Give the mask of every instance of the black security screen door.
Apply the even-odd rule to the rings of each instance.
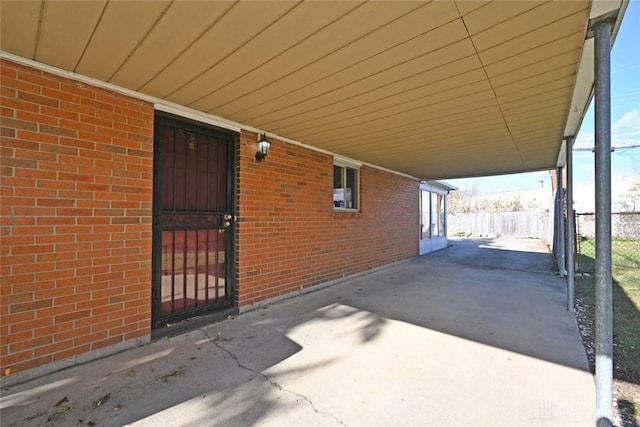
[[[171,322],[229,307],[233,304],[233,292],[231,280],[233,245],[233,155],[236,138],[235,134],[163,115],[157,114],[155,124],[153,271],[153,326],[158,327]]]

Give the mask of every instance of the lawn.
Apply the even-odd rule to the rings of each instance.
[[[616,383],[613,385],[617,392],[618,406],[623,410],[623,418],[626,418],[624,425],[633,425],[640,422],[640,351],[640,240],[612,240],[613,293],[613,346]],[[586,342],[593,339],[593,323],[595,292],[595,245],[593,240],[580,241],[579,272],[587,273],[583,275],[578,274],[575,283],[578,318],[581,324],[581,331],[592,362],[593,360],[592,343]]]

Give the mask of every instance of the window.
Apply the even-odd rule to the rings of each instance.
[[[422,190],[421,193],[421,239],[427,239],[431,238],[431,232],[430,201],[430,192]]]
[[[431,237],[443,237],[446,235],[445,230],[445,222],[444,199],[444,195],[435,193],[431,193],[432,198],[431,207],[432,233]]]
[[[446,206],[445,195],[425,190],[421,190],[421,207],[420,211],[421,217],[421,239],[427,239],[446,236],[445,219],[445,212]]]
[[[358,192],[359,186],[359,170],[355,168],[343,165],[334,165],[334,174],[333,201],[334,209],[342,209],[355,210],[359,209],[359,196]]]

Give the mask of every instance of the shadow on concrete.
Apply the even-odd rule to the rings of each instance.
[[[588,372],[588,366],[573,315],[564,309],[565,283],[551,273],[550,258],[539,241],[513,243],[487,239],[460,239],[448,249],[350,279],[329,288],[269,305],[220,323],[61,372],[4,390],[0,403],[4,425],[43,425],[53,415],[53,424],[102,425],[210,425],[243,426],[266,423],[270,425],[344,425],[349,415],[361,425],[388,425],[395,422],[418,424],[427,415],[455,413],[457,405],[464,405],[469,422],[457,418],[453,425],[521,425],[523,419],[536,423],[558,421],[559,413],[550,413],[544,401],[557,388],[562,392],[563,380],[555,374],[558,365]],[[58,414],[56,404],[65,397],[72,410]],[[545,362],[535,374],[526,370],[533,359]],[[593,421],[590,407],[574,415]],[[94,404],[108,394],[108,402],[98,406]],[[498,374],[482,376],[493,368]],[[496,407],[495,393],[502,402]],[[433,425],[444,425],[433,417]],[[544,388],[538,392],[530,383]]]

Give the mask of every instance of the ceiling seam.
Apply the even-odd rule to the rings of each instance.
[[[460,13],[460,18],[467,32],[469,39],[472,44],[477,56],[480,63],[482,64],[482,68],[490,87],[493,94],[496,105],[499,110],[503,120],[506,128],[510,136],[514,146],[523,165],[525,164],[525,162],[519,147],[515,140],[512,134],[505,116],[500,105],[499,101],[491,80],[484,68],[484,64],[478,50],[470,33],[466,24],[464,17]],[[455,5],[459,12],[457,3]]]
[[[297,2],[294,6],[287,10],[271,22],[269,23],[259,31],[255,32],[251,37],[235,49],[228,53],[223,57],[218,60],[215,64],[213,64],[168,94],[163,97],[166,99],[170,97],[177,92],[181,90],[208,72],[224,61],[236,52],[258,37],[265,29],[274,24],[285,17],[302,4],[301,2]],[[192,103],[185,103],[185,106],[188,106]]]
[[[583,8],[572,13],[570,13],[545,24],[536,30],[540,30],[558,23],[566,19],[574,16],[583,12],[587,8]],[[525,33],[502,41],[483,50],[477,52],[486,52],[490,50],[516,40],[525,36],[530,33]],[[563,34],[559,39],[575,34],[577,31],[567,28],[567,31],[572,31],[572,32]],[[554,41],[559,40],[557,39],[546,43],[542,45],[537,45],[536,47],[528,49],[522,52],[527,52],[538,47]],[[489,63],[485,65],[492,65],[499,61]],[[487,29],[482,31],[489,31]],[[468,36],[471,38],[471,35]],[[480,34],[481,32],[477,33]]]
[[[321,93],[324,95],[343,90],[345,88],[361,82],[367,79],[397,68],[397,66],[391,66],[357,80],[344,84],[334,89]],[[269,112],[256,115],[249,118],[246,120],[254,120],[269,114],[291,108],[317,98],[317,96],[308,96],[310,97],[276,109],[270,110]],[[449,62],[440,65],[440,66],[421,71],[402,78],[389,83],[384,86],[379,86],[379,88],[400,82],[416,76],[422,73],[435,70],[441,67],[467,58],[474,55],[468,55]],[[321,81],[326,78],[331,77],[352,67],[350,66],[317,80],[291,91],[277,97],[272,98],[269,100],[275,100],[308,87]],[[399,66],[415,60],[424,56],[432,54],[458,43],[465,39],[461,39],[431,51],[425,53],[398,64]],[[340,100],[340,102],[351,99],[358,96],[375,91],[377,88],[359,93]],[[236,112],[233,114],[239,114],[251,108],[251,107]],[[364,60],[352,65],[355,66],[361,64]],[[377,54],[366,59],[365,61],[377,56]]]
[[[528,109],[528,111],[532,112],[541,111],[545,111],[549,108],[554,108],[563,105],[568,104],[564,101],[557,101],[553,104],[545,104],[545,105],[538,108],[532,109]],[[511,118],[516,120],[519,116],[526,115],[526,111],[525,113],[516,113],[510,114]]]
[[[493,62],[487,62],[486,65],[487,67],[496,65],[509,59],[519,56],[527,54],[534,50],[538,49],[542,49],[559,41],[572,37],[578,37],[583,34],[582,30],[578,31],[575,31],[562,35],[555,39],[551,40],[539,45],[520,51],[515,55],[504,58],[499,59]],[[499,44],[486,49],[482,52],[484,53],[501,45]]]
[[[499,25],[509,21],[515,18],[531,12],[531,11],[541,7],[547,4],[551,3],[552,0],[548,0],[543,2],[539,2],[532,7],[510,16],[501,21],[496,22],[490,25],[490,26],[478,31],[474,35],[480,34],[489,30]],[[461,13],[456,1],[456,7],[459,13],[462,20],[464,21],[464,17],[473,14],[477,10],[479,10],[488,5],[500,0],[494,0],[490,3],[487,3],[481,7],[465,15]],[[465,25],[466,28],[466,22]]]
[[[72,71],[75,73],[85,54],[92,41],[95,34],[102,20],[108,6],[111,0],[107,0],[104,5],[99,17],[84,47],[82,52],[79,57],[75,65],[73,66]]]
[[[328,129],[324,126],[316,126],[322,128],[326,132],[337,132],[341,131],[346,128],[352,128],[359,125],[361,126],[373,122],[380,122],[380,120],[392,117],[400,114],[398,113],[384,117],[366,120],[360,122],[352,125],[345,125]],[[401,127],[404,125],[423,122],[425,120],[421,119],[416,121],[408,123],[404,123],[397,127]],[[463,98],[467,98],[471,95],[466,95],[449,100],[450,101],[455,100]],[[316,134],[318,132],[313,132],[309,134],[303,134],[299,136],[301,137]],[[420,110],[431,106],[423,106],[420,108],[411,111],[416,112]],[[316,127],[312,128],[308,128],[300,132],[306,131],[309,132]],[[481,91],[476,93],[470,94],[473,95],[480,94],[484,93]],[[491,103],[489,106],[495,107],[495,103]],[[477,108],[482,108],[487,107],[483,105]],[[443,113],[443,115],[449,114],[451,113]],[[466,111],[474,111],[474,109]],[[452,109],[457,107],[453,106]],[[485,90],[485,92],[489,92]]]
[[[394,19],[384,24],[379,26],[349,42],[325,54],[295,71],[272,82],[270,84],[280,80],[285,77],[294,73],[332,55],[345,47],[365,38],[374,33],[400,20],[419,9],[427,6],[433,2],[429,1],[416,7]],[[205,96],[211,95],[220,89],[220,87],[214,91]],[[203,97],[190,103],[192,104],[200,99],[205,98]],[[353,8],[349,13],[350,13],[357,8]],[[213,109],[209,109],[208,112],[214,111]],[[358,7],[364,7],[364,3]],[[349,14],[347,13],[339,19]],[[213,108],[221,108],[217,106]]]
[[[392,126],[376,132],[373,140],[378,137],[382,140],[386,139],[391,135],[399,135],[408,134],[430,128],[437,130],[450,128],[450,123],[457,123],[460,117],[465,117],[467,123],[483,123],[496,117],[497,113],[494,106],[481,106],[473,110],[468,110],[453,118],[449,111],[445,111],[439,116],[425,120],[417,120],[410,123],[396,126]],[[342,140],[326,140],[334,145],[347,144],[354,142],[367,142],[373,139],[368,136],[357,137],[349,138],[349,142],[345,142]]]
[[[481,123],[481,126],[473,126],[459,129],[453,133],[447,131],[446,125],[437,129],[432,126],[427,127],[430,131],[430,138],[450,138],[453,136],[459,137],[459,136],[479,134],[491,132],[491,133],[495,134],[495,128],[491,122],[484,121],[474,123]],[[390,142],[397,141],[402,141],[408,144],[407,139],[424,135],[424,128],[417,128],[405,133],[399,133],[395,132],[392,134],[383,138],[373,139],[366,141],[368,150],[369,149],[385,148]],[[349,145],[339,144],[329,144],[333,147],[340,147],[349,148]],[[416,142],[421,144],[423,142]]]
[[[278,99],[306,88],[321,81],[352,68],[414,40],[424,36],[449,24],[456,19],[446,22],[420,34],[416,35],[365,58],[304,85],[282,93],[275,97],[269,99],[269,101]],[[330,56],[345,47],[343,46],[318,58],[270,82],[226,102],[215,106],[210,111],[220,108],[272,85]],[[417,59],[421,57],[438,51],[460,41],[460,39],[434,50],[428,51],[399,63],[363,77],[363,79],[376,75]],[[287,108],[306,101],[312,98],[308,98],[304,100],[272,111],[278,111],[283,108]],[[232,115],[239,114],[251,108],[251,107],[236,111],[230,114]],[[250,117],[248,120],[252,120],[263,115]],[[346,87],[354,83],[350,83],[342,86],[340,88]],[[397,18],[401,20],[404,16]],[[413,12],[418,9],[414,9]]]
[[[348,125],[342,125],[332,128],[328,127],[327,123],[315,125],[306,128],[289,131],[304,135],[308,135],[308,133],[317,133],[315,129],[320,128],[325,132],[347,128],[355,126],[361,126],[368,123],[377,122],[395,117],[408,115],[410,113],[417,113],[423,110],[433,107],[433,104],[425,104],[420,106],[406,110],[394,113],[367,119]],[[486,89],[479,89],[478,91],[457,96],[442,102],[444,103],[453,102],[464,98],[468,98],[471,96],[480,95],[489,91]],[[344,122],[352,119],[344,119],[337,121],[331,121],[331,124]],[[283,131],[290,126],[286,126],[281,130]],[[356,119],[365,117],[355,117]]]
[[[197,102],[204,98],[212,95],[224,87],[235,82],[254,71],[257,70],[266,64],[272,61],[309,39],[328,27],[366,4],[366,2],[364,2],[344,13],[323,26],[286,49],[270,58],[241,75],[210,92],[197,99],[193,100],[190,104]],[[225,105],[227,103],[214,107],[214,109]],[[262,87],[247,93],[248,94],[260,89],[263,88]],[[233,102],[236,98],[227,102]]]
[[[106,81],[110,82],[114,77],[122,68],[126,64],[136,51],[144,42],[148,38],[152,31],[156,28],[160,21],[164,18],[167,11],[175,4],[175,0],[172,0],[160,13],[158,17],[148,30],[135,46],[132,49],[127,56],[111,75],[110,75]]]
[[[502,84],[498,86],[494,86],[495,89],[503,89],[509,86],[520,84],[523,84],[532,79],[542,77],[551,73],[558,72],[567,69],[575,70],[575,63],[556,67],[557,68],[552,68],[545,72],[537,73],[522,79]],[[552,83],[554,82],[563,80],[576,74],[572,72],[568,75],[562,76],[564,77],[554,78],[543,83],[544,84]],[[526,90],[534,88],[541,84],[531,84],[533,85],[525,86],[518,90]]]
[[[326,141],[327,145],[335,146],[348,145],[359,142],[367,143],[378,140],[382,143],[395,135],[401,138],[417,135],[423,135],[425,130],[432,129],[436,132],[450,129],[451,123],[457,122],[457,119],[449,120],[435,120],[426,125],[427,121],[422,120],[413,122],[407,125],[394,126],[374,133],[374,137],[350,138],[348,143],[338,139]],[[474,119],[467,122],[470,124],[480,123],[484,124],[496,118],[496,111],[481,112],[488,107],[481,107],[476,110],[480,113],[474,113],[468,116],[460,115],[460,117],[464,117],[468,119]],[[445,118],[447,116],[442,116],[437,119]]]
[[[313,120],[318,120],[341,114],[365,106],[379,103],[405,93],[411,92],[418,89],[440,83],[449,79],[455,77],[470,73],[478,70],[477,68],[472,70],[449,77],[440,79],[428,84],[422,85],[418,87],[389,95],[373,101],[360,103],[359,105],[350,107],[337,111],[332,111],[323,115],[288,124],[287,127],[298,125]],[[427,99],[434,96],[451,91],[451,89],[444,89],[439,91],[430,93],[422,96],[373,110],[363,113],[357,114],[344,118],[340,121],[356,119],[365,115],[372,114],[409,103]],[[294,115],[287,116],[287,119],[315,111],[355,98],[355,97],[346,100],[338,101],[333,104],[328,104],[318,108]],[[458,87],[460,88],[468,86],[472,86],[485,80],[476,80]],[[447,99],[449,101],[459,99],[469,95],[470,94],[466,94]],[[425,107],[423,106],[413,108],[405,111],[412,111]],[[390,117],[400,113],[395,113],[382,117]],[[267,122],[267,125],[279,122],[278,121]],[[482,92],[482,90],[470,93],[473,94]],[[316,126],[302,129],[302,130],[311,129]]]
[[[424,73],[436,70],[474,56],[470,55],[465,57],[457,59],[425,71],[411,75],[401,79],[390,82],[372,89],[366,90],[339,100],[329,101],[322,105],[312,109],[308,109],[300,113],[287,115],[287,119],[314,112],[324,108],[332,106],[355,99],[364,95],[375,93],[377,91],[399,83]],[[373,101],[364,102],[354,107],[345,108],[345,109],[332,112],[315,118],[318,119],[351,110],[365,105],[369,105],[389,99],[399,95],[411,92],[438,83],[473,72],[481,68],[473,68],[468,70],[432,81],[431,82],[416,86],[376,99]],[[398,105],[450,90],[446,89],[400,103],[392,105],[394,106]],[[264,124],[268,125],[278,122],[273,120]],[[325,94],[333,93],[334,90],[323,93]],[[299,105],[301,103],[296,103],[291,106]],[[300,121],[292,124],[298,124]]]
[[[482,99],[476,100],[477,107],[472,109],[467,109],[467,105],[460,104],[450,105],[440,108],[430,105],[426,105],[412,111],[415,114],[431,113],[432,120],[444,117],[455,112],[456,114],[464,112],[471,112],[489,107],[495,108],[495,104],[491,103],[487,104],[491,99],[483,96]],[[388,120],[399,114],[394,114],[384,117],[379,117],[360,121],[360,122],[348,125],[342,125],[327,129],[327,126],[318,126],[298,131],[304,135],[309,135],[318,134],[317,128],[321,128],[323,133],[343,133],[350,128],[365,127],[369,127],[372,125],[385,126],[385,120]],[[404,122],[396,126],[390,126],[394,129],[426,122],[424,118],[415,119],[409,118],[410,122]],[[483,95],[481,92],[476,93],[455,99],[454,101],[464,98],[474,97],[479,95]],[[430,109],[434,109],[439,113],[433,113]]]
[[[37,27],[35,40],[35,44],[33,48],[33,55],[31,59],[36,59],[38,52],[40,44],[40,40],[42,33],[42,26],[44,18],[45,2],[44,0],[41,0],[38,23]]]
[[[547,56],[542,60],[537,60],[539,61],[529,63],[497,74],[492,75],[492,78],[500,77],[523,69],[537,65],[542,62],[551,60],[572,53],[581,51],[581,49],[576,48],[564,51],[563,51],[552,56]],[[525,79],[519,80],[514,80],[514,82],[520,81]],[[559,66],[555,69],[560,68]],[[541,72],[537,74],[542,74]],[[514,56],[507,58],[508,59]]]
[[[504,104],[505,106],[511,104],[519,102],[525,99],[530,99],[530,96],[526,96],[522,98],[513,99],[515,100],[506,101]],[[555,89],[551,89],[547,91],[538,93],[534,96],[539,96],[546,95],[552,93],[556,93],[560,89],[556,88]],[[504,111],[508,111],[511,109],[505,108]],[[564,86],[563,88],[572,87],[570,86]],[[532,105],[530,104],[528,103],[528,105]],[[547,100],[546,98],[545,101]],[[540,102],[542,101],[537,101]]]
[[[154,80],[161,74],[179,58],[185,54],[188,50],[200,40],[204,37],[204,35],[208,32],[228,14],[238,3],[238,1],[235,1],[212,23],[203,30],[198,36],[194,38],[192,42],[185,46],[181,53],[170,61],[163,67],[160,68],[156,73],[135,89],[137,91],[139,91]]]
[[[522,106],[517,104],[528,99],[532,95],[525,95],[519,98],[514,98],[510,100],[504,102],[505,107],[504,109],[505,113],[512,114],[520,114],[524,112]],[[534,96],[549,94],[551,92],[556,93],[559,91],[570,90],[574,87],[566,84],[561,85],[563,86],[556,87],[544,92],[540,92]],[[541,100],[537,100],[534,102],[527,102],[527,106],[532,105],[544,104],[550,101],[550,99],[543,99]],[[510,106],[507,109],[507,104]],[[509,94],[510,96],[514,94]]]
[[[445,49],[463,41],[465,39],[460,39],[407,60],[394,66],[388,67],[366,76],[358,80],[349,82],[329,91],[323,92],[322,95],[340,91],[347,87],[357,84],[369,78],[376,76],[410,62]],[[310,83],[285,93],[277,97],[271,98],[270,100],[278,99],[290,94],[308,87],[319,82],[356,66],[379,55],[373,55],[365,59],[314,81]],[[386,84],[386,86],[414,77],[425,72],[435,70],[441,67],[473,56],[473,54],[464,56],[432,68],[418,72]],[[303,100],[275,109],[271,110],[267,113],[258,114],[247,119],[248,120],[254,120],[269,114],[299,105],[317,98],[317,96],[310,96]],[[376,88],[339,100],[342,101],[347,100],[363,94],[375,91]],[[249,109],[249,108],[235,112],[234,114],[238,114]]]

